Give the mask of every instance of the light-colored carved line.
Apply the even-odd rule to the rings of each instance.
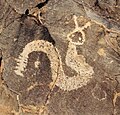
[[[75,24],[75,28],[79,28],[77,20],[77,16],[75,15],[73,15],[74,22]]]
[[[103,91],[105,95],[105,97],[100,99],[94,95],[93,91],[92,94],[92,96],[96,99],[100,101],[102,101],[106,99],[107,95],[105,91]]]
[[[105,97],[100,99],[97,97],[96,97],[94,93],[95,89],[98,90],[95,88],[101,89],[98,85],[97,83],[96,86],[94,88],[91,92],[93,97],[99,101],[102,101],[106,99],[107,95],[105,91],[103,89],[103,92],[105,96]]]
[[[120,91],[119,93],[115,92],[114,94],[113,103],[114,108],[115,107],[117,98],[120,97]]]
[[[83,45],[85,41],[85,34],[83,30],[86,28],[91,26],[91,23],[89,22],[87,22],[84,26],[80,27],[78,26],[77,17],[75,14],[73,17],[75,25],[75,29],[67,35],[67,39],[72,43],[75,45]],[[71,35],[75,33],[75,32],[79,32],[83,35],[82,36],[83,41],[82,39],[83,42],[82,43],[78,41],[79,42],[73,42],[71,38],[70,37]],[[79,39],[80,41],[80,38]]]
[[[59,61],[57,53],[54,49],[54,46],[50,43],[46,41],[42,40],[36,40],[34,41],[33,41],[27,44],[23,50],[23,51],[20,55],[18,59],[16,59],[17,65],[15,68],[15,70],[14,70],[16,74],[22,77],[24,77],[23,72],[25,72],[26,67],[28,62],[28,58],[30,58],[28,56],[31,52],[36,51],[40,51],[45,52],[50,60],[51,64],[52,77],[53,76],[54,76],[53,78],[55,77],[56,79],[57,73],[58,63]]]
[[[119,31],[115,30],[108,29],[106,26],[101,23],[96,21],[97,20],[92,20],[90,21],[95,23],[95,24],[99,25],[105,29],[106,31],[119,34]]]
[[[83,86],[84,85],[86,85],[88,81],[92,78],[92,74],[94,73],[93,68],[85,62],[85,60],[84,56],[80,55],[77,55],[76,46],[74,43],[73,45],[70,41],[69,44],[67,54],[66,56],[66,64],[77,72],[77,76],[74,76],[70,78],[64,74],[63,68],[62,65],[61,57],[59,53],[60,52],[56,50],[54,46],[48,42],[46,42],[42,40],[36,40],[27,44],[24,49],[22,53],[20,54],[19,59],[15,60],[17,61],[17,64],[15,72],[16,74],[21,76],[24,77],[23,73],[25,70],[27,64],[28,58],[28,54],[34,51],[42,51],[46,53],[47,53],[49,60],[50,58],[51,64],[52,74],[53,84],[51,88],[51,92],[55,85],[56,85],[62,89],[65,90],[69,91],[72,90],[77,89]],[[82,28],[78,27],[77,22],[77,17],[74,16],[74,20],[76,24],[77,29],[75,31],[81,30],[83,34],[83,29],[88,27],[89,25],[90,27],[90,23],[86,23]],[[72,54],[74,56],[71,58]],[[82,35],[85,37],[85,34]],[[60,60],[60,64],[58,63]],[[68,63],[67,60],[68,60],[69,60]],[[70,61],[71,61],[70,64],[69,61]],[[74,49],[71,49],[72,48]]]
[[[88,21],[84,26],[80,27],[78,27],[77,17],[75,15],[73,16],[75,25],[75,29],[67,35],[67,38],[69,42],[68,49],[66,54],[65,63],[70,67],[77,72],[77,76],[70,77],[65,75],[62,65],[63,65],[63,63],[60,56],[60,70],[59,75],[57,80],[56,85],[60,87],[61,89],[69,91],[77,89],[85,85],[87,85],[87,84],[93,76],[92,76],[94,72],[92,67],[88,64],[85,61],[85,59],[83,55],[78,55],[76,49],[76,45],[82,45],[84,43],[85,39],[85,34],[83,30],[91,25],[90,21],[89,23]],[[82,35],[84,40],[83,41],[82,43],[78,42],[72,42],[71,37],[70,39],[70,35],[71,35],[76,32],[81,32]],[[59,57],[60,55],[58,51]]]

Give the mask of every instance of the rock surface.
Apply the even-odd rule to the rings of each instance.
[[[120,32],[120,0],[83,0],[49,0],[47,5],[39,9],[34,6],[45,1],[41,0],[32,1],[24,0],[19,1],[13,0],[1,0],[0,3],[0,70],[0,110],[1,115],[119,115],[120,113],[119,106],[120,108],[120,84],[119,86],[120,78]],[[41,11],[43,19],[39,16]],[[27,8],[29,12],[26,13]]]

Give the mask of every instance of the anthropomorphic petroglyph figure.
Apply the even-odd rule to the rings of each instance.
[[[56,85],[62,89],[65,90],[69,91],[77,89],[85,85],[87,85],[87,84],[93,76],[92,75],[94,72],[92,67],[88,64],[87,64],[85,59],[83,55],[78,55],[76,49],[76,45],[83,45],[85,41],[85,34],[83,30],[86,28],[88,28],[91,24],[92,23],[88,22],[82,27],[79,27],[77,21],[77,17],[74,15],[75,29],[67,35],[67,38],[69,42],[68,49],[66,55],[65,62],[67,66],[71,68],[77,72],[77,76],[74,75],[73,77],[68,77],[70,76],[65,75],[62,65],[62,61],[59,62],[61,62],[60,64],[60,68],[59,75]],[[74,37],[76,33],[80,33],[81,36],[79,36],[78,41],[74,42],[72,40],[71,36],[73,36]]]

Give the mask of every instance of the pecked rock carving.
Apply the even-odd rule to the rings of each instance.
[[[85,35],[83,31],[83,29],[88,27],[90,26],[90,22],[87,22],[86,25],[80,28],[77,23],[77,18],[78,17],[74,16],[75,28],[75,30],[69,34],[68,33],[67,37],[69,41],[68,50],[66,54],[66,58],[65,61],[67,65],[67,66],[71,68],[77,72],[77,76],[74,76],[70,78],[66,76],[63,69],[60,55],[57,54],[57,51],[60,52],[56,49],[55,51],[55,47],[51,44],[48,42],[43,41],[45,40],[35,40],[27,44],[24,48],[21,54],[20,54],[18,59],[16,59],[17,65],[15,68],[14,72],[19,76],[24,77],[23,72],[27,71],[26,70],[26,67],[28,63],[28,59],[29,57],[28,55],[32,52],[37,51],[41,51],[46,53],[50,60],[51,64],[52,78],[54,82],[57,78],[57,82],[54,84],[56,85],[62,89],[65,90],[69,91],[80,88],[81,87],[87,84],[92,77],[93,72],[94,73],[93,69],[90,65],[85,62],[85,59],[83,55],[78,55],[76,49],[76,45],[82,45],[85,41]],[[82,34],[83,40],[80,44],[79,41],[75,42],[72,42],[70,36],[77,32],[83,33]],[[59,64],[59,60],[60,58],[60,66]],[[59,59],[58,57],[56,56],[59,56]]]
[[[38,115],[75,115],[88,115],[88,113],[91,115],[119,115],[119,91],[119,79],[120,71],[119,48],[120,35],[117,33],[115,25],[117,19],[114,15],[102,17],[96,12],[99,8],[99,12],[104,9],[102,5],[101,3],[107,1],[100,1],[97,3],[88,0],[82,1],[70,0],[64,1],[55,0],[49,1],[47,5],[48,7],[47,13],[42,14],[45,20],[42,19],[41,12],[44,8],[40,4],[48,2],[46,0],[26,1],[5,0],[6,5],[1,7],[0,32],[0,49],[2,50],[1,67],[3,73],[1,78],[0,95],[1,95],[0,102],[3,102],[0,106],[0,114],[4,109],[3,105],[10,105],[7,103],[3,104],[4,97],[10,99],[11,103],[12,101],[10,97],[14,94],[16,98],[11,98],[16,100],[18,104],[15,111],[10,104],[12,110],[8,110],[7,114],[12,114],[19,115],[23,114]],[[117,5],[104,10],[107,14],[110,10],[119,9]],[[0,5],[5,3],[1,0]],[[21,16],[24,11],[26,13]],[[110,20],[115,17],[115,20]]]
[[[91,92],[93,97],[99,101],[103,101],[107,98],[107,94],[106,91],[102,90],[100,86],[97,84],[96,85]]]
[[[14,70],[16,74],[22,77],[24,77],[23,73],[21,72],[24,72],[26,68],[28,61],[29,56],[28,55],[33,52],[36,51],[36,52],[41,51],[46,53],[50,60],[51,64],[52,74],[53,76],[57,76],[57,72],[58,64],[59,60],[58,59],[57,54],[54,49],[54,46],[48,42],[46,42],[43,40],[35,40],[27,44],[23,50],[24,51],[20,54],[18,59],[16,59],[17,65],[15,68],[15,70]],[[40,63],[39,61],[38,63]]]
[[[16,27],[19,27],[14,31],[17,31],[13,39],[12,44],[10,44],[9,49],[8,47],[10,57],[6,59],[4,59],[5,65],[4,70],[5,68],[5,72],[3,73],[4,79],[5,80],[7,85],[10,89],[20,95],[20,103],[24,104],[25,105],[35,105],[40,104],[38,105],[43,105],[46,100],[47,96],[51,90],[52,86],[52,82],[55,82],[57,76],[57,71],[59,64],[59,58],[57,53],[54,47],[55,42],[49,33],[48,29],[44,26],[39,23],[38,22],[34,16],[26,16],[26,14],[24,19],[22,16],[22,20],[16,20],[15,23]],[[55,79],[51,79],[54,78],[56,78]]]
[[[92,76],[94,72],[92,67],[88,64],[86,63],[85,58],[83,55],[78,55],[76,49],[76,45],[83,45],[85,41],[85,33],[82,31],[86,28],[90,26],[90,22],[88,22],[82,27],[78,27],[77,19],[78,18],[74,15],[75,29],[67,35],[67,38],[69,42],[65,60],[66,65],[71,68],[77,72],[77,76],[74,75],[73,77],[69,77],[65,75],[62,65],[62,62],[60,61],[61,62],[60,65],[60,71],[58,77],[58,79],[56,85],[60,87],[61,89],[69,91],[80,88],[81,87],[88,84],[86,83],[90,81],[90,79],[94,76]],[[78,37],[80,36],[77,36],[79,40],[75,42],[73,42],[71,37],[69,36],[75,35],[73,34],[77,32],[82,34],[82,38]],[[82,42],[81,40],[82,39]]]

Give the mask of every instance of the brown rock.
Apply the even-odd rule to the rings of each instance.
[[[119,1],[109,0],[92,0],[94,1],[86,0],[82,1],[72,0],[53,0],[48,2],[46,12],[43,16],[45,19],[45,23],[41,24],[40,18],[38,13],[39,9],[35,10],[35,12],[24,14],[27,9],[35,8],[39,1],[17,1],[11,0],[7,1],[1,0],[0,5],[0,48],[2,52],[2,59],[4,62],[4,70],[2,76],[3,80],[1,80],[0,93],[1,100],[0,101],[0,112],[4,115],[16,114],[35,115],[109,115],[119,115],[119,105],[120,88],[119,84],[120,80],[119,78],[120,74],[120,37],[119,30],[120,32],[119,23]]]

